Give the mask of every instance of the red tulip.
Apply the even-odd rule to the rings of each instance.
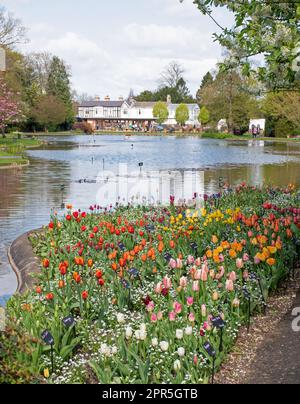
[[[50,264],[50,263],[49,259],[44,259],[42,263],[44,268],[48,268]]]
[[[82,298],[83,300],[87,300],[88,298],[88,292],[86,291],[85,290],[82,294]]]
[[[55,298],[54,297],[53,293],[50,293],[46,295],[46,299],[47,301],[51,301]]]

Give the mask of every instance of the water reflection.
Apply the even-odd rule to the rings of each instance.
[[[192,192],[211,194],[219,191],[219,178],[232,185],[244,182],[256,185],[270,184],[281,185],[292,183],[300,186],[299,168],[300,164],[300,144],[245,142],[231,142],[215,140],[202,140],[195,138],[153,137],[132,137],[125,141],[123,136],[108,136],[94,137],[76,136],[72,137],[47,137],[50,144],[29,152],[31,165],[21,170],[0,170],[0,295],[13,293],[16,287],[15,277],[7,263],[6,252],[8,246],[17,236],[24,232],[47,223],[51,210],[59,210],[63,203],[71,202],[77,207],[85,209],[98,198],[99,205],[115,201],[109,199],[111,187],[115,185],[120,164],[126,165],[129,177],[137,178],[140,172],[139,163],[143,162],[142,173],[155,172],[145,185],[142,181],[141,189],[147,188],[147,194],[152,196],[153,201],[157,200],[159,195],[163,202],[167,202],[170,194],[180,197],[190,198]],[[126,180],[133,195],[135,183],[130,183],[130,179],[121,178],[120,185],[114,196],[128,197],[128,187],[123,187]],[[106,189],[99,186],[98,180],[105,170],[111,173],[111,183],[105,183]],[[170,180],[170,172],[178,173]]]

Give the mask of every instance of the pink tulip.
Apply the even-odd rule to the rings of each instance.
[[[148,312],[152,312],[154,309],[155,305],[153,301],[151,301],[147,306],[147,310]]]
[[[242,269],[244,267],[244,263],[242,259],[237,259],[236,262],[236,266],[238,269]]]
[[[243,278],[244,280],[248,280],[249,278],[249,273],[246,269],[243,273]]]
[[[223,263],[225,260],[225,258],[223,254],[220,254],[219,257],[220,262]]]
[[[195,314],[194,313],[190,313],[189,316],[189,321],[193,323],[194,321],[195,323]]]
[[[201,259],[199,258],[198,257],[195,261],[195,265],[199,267],[201,266]]]
[[[192,306],[194,303],[194,298],[192,297],[188,297],[187,300],[187,304],[188,306]]]
[[[232,271],[228,276],[228,279],[232,281],[233,282],[234,282],[238,279],[237,278],[236,272]]]
[[[175,269],[177,267],[177,263],[176,260],[172,259],[171,259],[169,263],[169,265],[171,269]]]
[[[200,278],[202,282],[207,282],[208,278],[208,274],[207,274],[206,270],[203,270],[202,268],[201,272],[201,276]]]
[[[196,280],[200,280],[201,278],[201,270],[196,270],[194,274],[194,279]]]
[[[187,259],[188,266],[189,265],[190,265],[194,264],[195,260],[193,256],[189,255]]]
[[[249,255],[245,253],[243,256],[243,260],[244,262],[248,262],[250,260]]]
[[[187,284],[188,281],[186,277],[181,277],[180,282],[180,287],[182,288],[186,288]]]
[[[192,289],[194,292],[198,292],[199,290],[199,281],[194,281],[193,284]]]
[[[163,319],[163,314],[160,310],[157,314],[157,320],[160,321]]]
[[[254,262],[257,266],[258,265],[260,264],[260,260],[256,257],[254,258]]]
[[[233,281],[229,280],[227,280],[226,283],[226,290],[229,292],[233,292],[234,290],[234,285]]]
[[[179,302],[175,302],[173,306],[173,308],[176,314],[180,314],[182,311],[182,304],[178,303]]]
[[[207,316],[207,312],[206,305],[203,304],[201,307],[201,313],[202,317],[206,317]]]
[[[170,312],[169,315],[169,320],[173,322],[174,321],[176,320],[176,313],[174,312]]]
[[[153,313],[151,316],[151,321],[152,323],[156,323],[158,319],[156,314]]]
[[[219,280],[224,276],[225,272],[225,268],[222,266],[217,269],[219,269],[219,273],[216,275],[216,279]]]
[[[163,286],[162,288],[162,284],[160,281],[156,286],[154,290],[156,294],[160,294],[162,292]]]
[[[193,361],[195,366],[196,365],[198,364],[198,357],[199,356],[195,355]]]
[[[210,270],[209,275],[212,280],[214,280],[216,275],[214,270]]]
[[[171,289],[172,285],[172,283],[171,279],[167,276],[163,279],[163,284],[166,289]]]

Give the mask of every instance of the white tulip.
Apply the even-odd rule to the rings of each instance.
[[[186,326],[185,333],[187,336],[191,336],[193,333],[193,327],[189,326],[187,328]]]
[[[139,330],[135,331],[135,338],[138,340],[142,339],[141,338],[141,332],[142,331]]]
[[[131,339],[133,335],[133,331],[131,327],[127,327],[125,333],[126,339]]]
[[[179,329],[177,330],[176,331],[176,338],[179,340],[183,339],[184,333],[182,332],[184,331]]]
[[[120,324],[124,324],[125,322],[125,318],[124,314],[120,313],[118,313],[117,316],[117,322]]]
[[[140,329],[142,333],[145,333],[146,331],[146,324],[141,324]]]
[[[118,353],[118,349],[115,345],[112,349],[112,354],[115,355]]]
[[[163,341],[160,343],[160,347],[163,352],[167,352],[169,348],[169,343],[165,341]]]
[[[158,339],[157,338],[153,338],[152,341],[152,345],[153,347],[157,347],[158,345]]]
[[[185,349],[183,347],[179,347],[181,348],[178,348],[178,354],[180,357],[184,357],[185,355]]]
[[[145,341],[147,337],[147,333],[143,331],[140,331],[140,339],[141,341]]]
[[[178,370],[179,372],[181,368],[181,364],[180,360],[176,360],[174,363],[174,369],[177,373]]]

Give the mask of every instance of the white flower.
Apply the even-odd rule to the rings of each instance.
[[[185,333],[187,336],[191,336],[193,333],[193,327],[192,326],[188,326],[187,328],[186,326]]]
[[[100,348],[100,350],[101,354],[105,356],[109,356],[111,354],[111,350],[109,346],[106,344],[102,344]]]
[[[184,334],[183,331],[184,330],[177,329],[176,332],[176,338],[179,340],[183,339]]]
[[[181,368],[181,364],[180,360],[176,360],[174,363],[174,369],[175,371],[179,371]]]
[[[112,349],[112,354],[115,355],[118,353],[118,349],[115,345]]]
[[[117,316],[117,322],[120,324],[124,324],[125,322],[125,318],[124,314],[120,313],[118,313]]]
[[[185,355],[185,349],[182,347],[178,348],[178,352],[177,350],[179,356],[182,357],[186,356]]]
[[[133,334],[133,331],[131,327],[127,327],[125,333],[126,339],[128,339],[132,338]]]
[[[158,339],[157,338],[153,338],[152,341],[152,345],[153,347],[157,347],[158,345]]]
[[[142,339],[141,338],[141,332],[142,331],[139,330],[135,331],[135,338],[138,340]]]
[[[144,324],[141,324],[140,329],[142,333],[145,333],[146,331],[146,324],[142,323]]]
[[[167,352],[169,348],[169,343],[165,341],[163,341],[160,343],[160,347],[163,352]]]
[[[144,331],[140,331],[140,340],[144,341],[144,339],[145,341],[147,337],[147,333]]]

